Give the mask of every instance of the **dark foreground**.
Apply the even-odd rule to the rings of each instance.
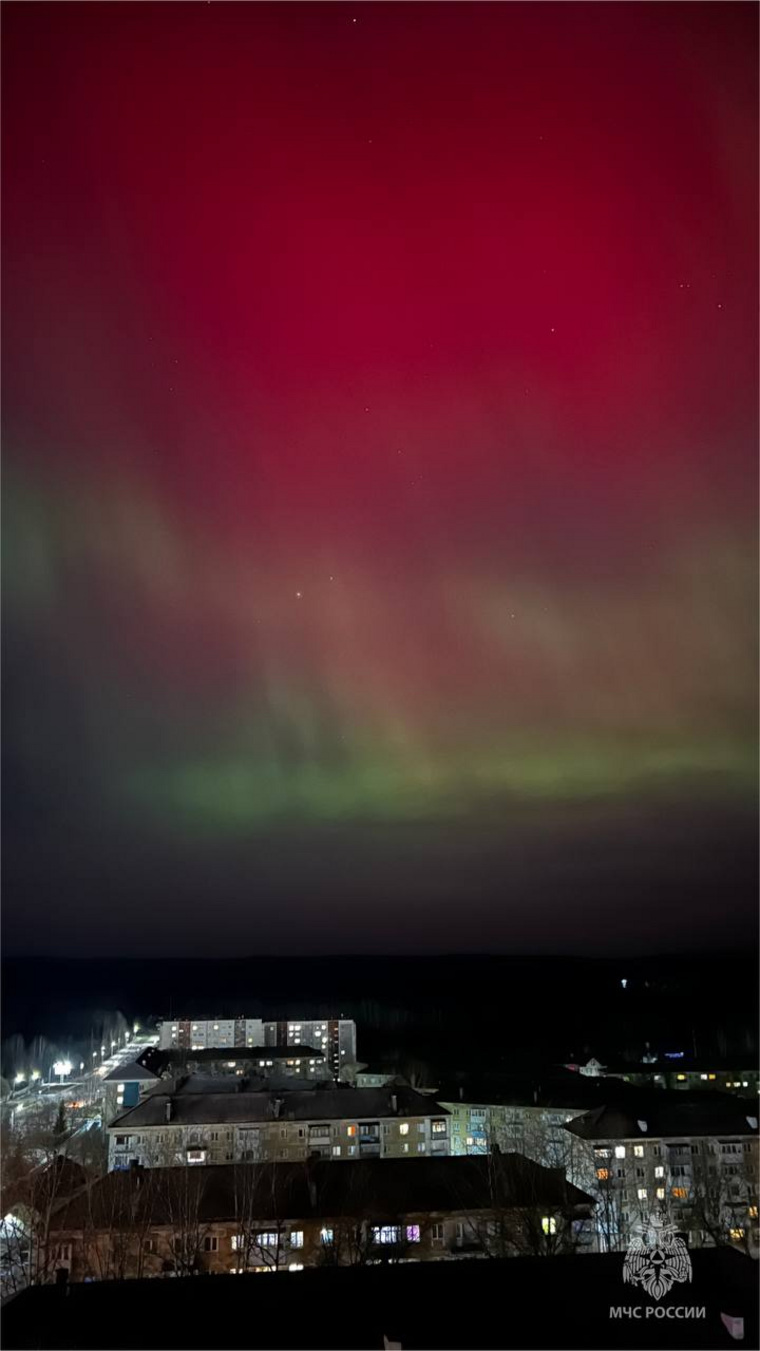
[[[3,1310],[4,1351],[41,1348],[70,1351],[151,1348],[231,1348],[330,1351],[375,1351],[394,1344],[406,1351],[522,1348],[526,1351],[595,1351],[596,1347],[691,1351],[736,1345],[721,1320],[721,1314],[744,1317],[744,1348],[758,1348],[757,1264],[733,1250],[695,1251],[691,1284],[678,1285],[658,1304],[622,1280],[623,1260],[621,1254],[340,1268],[277,1273],[273,1282],[251,1275],[99,1283],[32,1289],[11,1300]],[[703,1310],[704,1318],[684,1317],[683,1310]],[[623,1308],[623,1317],[611,1317],[610,1308]],[[668,1309],[683,1311],[679,1317],[668,1317]]]

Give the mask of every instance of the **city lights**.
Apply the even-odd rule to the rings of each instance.
[[[71,1074],[72,1068],[72,1063],[68,1060],[54,1062],[53,1073],[58,1076],[62,1082],[64,1078]]]

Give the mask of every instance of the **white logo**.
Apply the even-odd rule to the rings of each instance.
[[[675,1283],[691,1282],[692,1276],[691,1260],[684,1240],[676,1234],[676,1225],[664,1224],[659,1216],[653,1215],[639,1225],[639,1234],[632,1239],[625,1258],[623,1273],[624,1282],[639,1285],[655,1300],[659,1300],[670,1291]]]

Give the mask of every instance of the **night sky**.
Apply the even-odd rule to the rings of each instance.
[[[4,919],[7,951],[98,954],[484,950],[605,952],[695,948],[747,939],[754,923],[756,826],[757,8],[750,4],[231,4],[7,4],[4,8]]]

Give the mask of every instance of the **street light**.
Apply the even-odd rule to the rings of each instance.
[[[25,1081],[25,1076],[23,1072],[18,1072],[15,1076],[14,1083],[17,1085]]]
[[[68,1060],[63,1061],[57,1061],[53,1066],[53,1072],[60,1077],[61,1082],[62,1084],[64,1078],[70,1074],[72,1070],[72,1063]]]

